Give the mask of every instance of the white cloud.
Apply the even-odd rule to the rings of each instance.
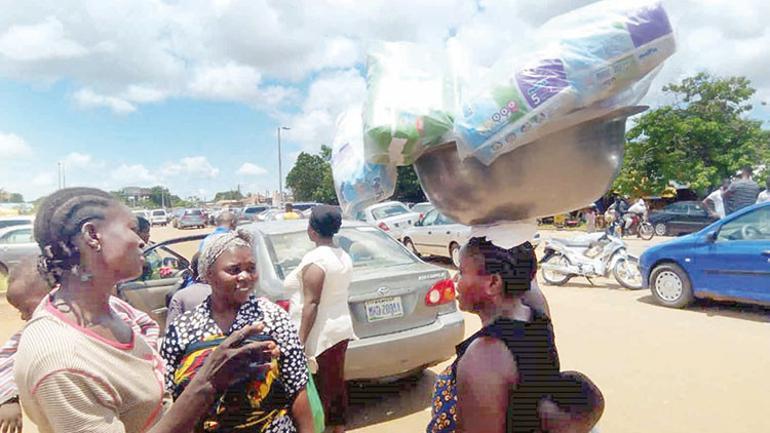
[[[139,186],[146,187],[154,185],[158,183],[158,177],[142,164],[122,164],[115,169],[111,171],[111,178],[115,185],[118,185],[122,187],[129,186]]]
[[[216,178],[219,174],[219,169],[212,166],[205,156],[195,156],[191,157],[184,157],[179,161],[165,164],[161,172],[166,176],[178,176],[182,175],[197,178]]]
[[[66,168],[87,168],[91,166],[94,162],[92,156],[88,154],[84,154],[77,152],[72,152],[65,157],[63,161]]]
[[[41,173],[34,176],[31,180],[31,184],[37,187],[42,187],[44,188],[48,187],[52,188],[56,186],[58,181],[55,174],[49,171]]]
[[[4,133],[0,132],[0,161],[5,160],[9,160],[28,157],[32,155],[32,149],[23,138],[11,133]]]
[[[258,165],[248,162],[242,164],[235,174],[246,176],[262,176],[268,173],[266,169]]]
[[[0,53],[12,60],[24,62],[54,59],[64,59],[85,56],[89,51],[77,42],[66,37],[62,23],[53,15],[45,18],[42,22],[30,25],[14,25],[8,28],[0,37]]]
[[[117,114],[126,114],[136,111],[136,106],[130,102],[120,97],[101,95],[96,93],[87,87],[78,91],[74,94],[74,98],[77,105],[82,108],[96,108],[105,107],[110,109]]]

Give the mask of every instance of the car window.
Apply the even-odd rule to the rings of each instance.
[[[355,216],[355,219],[359,221],[366,221],[366,219],[365,215],[363,211],[359,211]]]
[[[188,210],[190,211],[186,211],[187,216],[188,215],[201,216],[202,214],[203,213],[199,210]]]
[[[21,229],[17,230],[14,230],[4,235],[0,242],[4,244],[15,244],[30,243],[34,243],[32,235],[32,229]]]
[[[747,214],[741,216],[723,225],[720,230],[717,239],[719,241],[761,240],[770,240],[770,207],[763,207]]]
[[[154,280],[167,278],[178,276],[179,272],[189,266],[189,259],[197,250],[200,244],[200,240],[194,241],[185,241],[157,248],[149,252],[145,253],[145,261],[142,276],[138,279],[143,280]],[[180,261],[179,257],[183,258]]]
[[[438,225],[442,225],[455,224],[456,222],[450,218],[445,215],[441,214],[440,213],[437,223]]]
[[[152,215],[155,216],[164,216],[166,215],[165,211],[159,210],[155,210],[157,211],[153,211]]]
[[[707,214],[706,210],[700,205],[696,203],[693,203],[689,204],[688,209],[689,215],[700,216],[706,216]]]
[[[422,221],[422,225],[425,226],[429,226],[437,224],[437,221],[440,214],[435,210],[428,212],[425,216]]]
[[[28,220],[3,220],[5,221],[0,221],[0,229],[18,225],[24,225],[29,224],[32,222]]]
[[[679,203],[675,203],[670,205],[665,209],[669,212],[672,213],[686,213],[686,209],[685,209],[683,204]]]
[[[381,268],[414,263],[415,259],[396,241],[376,228],[370,227],[360,227],[356,228],[344,228],[334,237],[337,244],[350,255],[355,269]],[[277,274],[283,278],[295,269],[300,263],[305,254],[315,248],[315,244],[311,242],[305,231],[271,235],[267,236],[267,242]]]
[[[398,204],[389,205],[373,209],[372,212],[373,217],[377,220],[379,220],[390,217],[404,214],[409,213],[408,209],[402,205]]]

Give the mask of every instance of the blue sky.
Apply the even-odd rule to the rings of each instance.
[[[284,132],[284,176],[300,151],[315,152],[333,139],[335,117],[349,106],[361,103],[365,93],[363,68],[367,42],[373,40],[406,40],[432,47],[442,46],[452,37],[481,71],[498,59],[503,48],[527,47],[536,28],[550,17],[591,2],[587,0],[402,0],[357,2],[352,0],[177,0],[33,0],[26,2],[0,1],[0,100],[0,188],[24,194],[30,200],[49,193],[57,187],[57,161],[65,164],[68,185],[88,185],[107,189],[163,184],[179,195],[211,198],[215,192],[241,186],[244,191],[259,192],[278,189],[276,127],[282,125],[293,128]],[[770,108],[758,102],[770,100],[770,58],[766,53],[770,35],[765,18],[770,15],[770,2],[759,0],[663,0],[677,32],[679,50],[658,75],[645,102],[654,106],[665,101],[659,90],[662,85],[702,69],[723,75],[747,75],[758,89],[753,116],[770,121]]]

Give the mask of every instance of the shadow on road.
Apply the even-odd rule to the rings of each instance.
[[[604,280],[600,282],[595,280],[593,285],[587,280],[582,277],[575,277],[565,284],[564,283],[564,287],[574,287],[584,289],[604,289],[613,290],[630,291],[613,280],[610,281]],[[544,282],[540,282],[541,287],[548,285]]]
[[[347,429],[351,430],[385,422],[419,412],[429,408],[434,385],[437,374],[429,370],[425,370],[422,374],[413,376],[390,383],[380,383],[350,384],[349,389],[349,399],[350,403]]]
[[[687,311],[705,314],[710,317],[718,316],[752,321],[764,323],[770,322],[770,307],[739,303],[730,301],[718,301],[707,299],[696,299],[696,301],[685,309]],[[636,299],[639,302],[651,305],[661,308],[668,308],[657,303],[652,295],[648,295]]]

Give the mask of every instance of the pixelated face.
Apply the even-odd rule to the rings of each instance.
[[[461,249],[460,265],[458,271],[455,277],[458,304],[461,310],[469,312],[476,312],[481,310],[487,300],[486,289],[492,284],[492,278],[485,273],[480,259],[477,254],[470,254],[467,248]]]

